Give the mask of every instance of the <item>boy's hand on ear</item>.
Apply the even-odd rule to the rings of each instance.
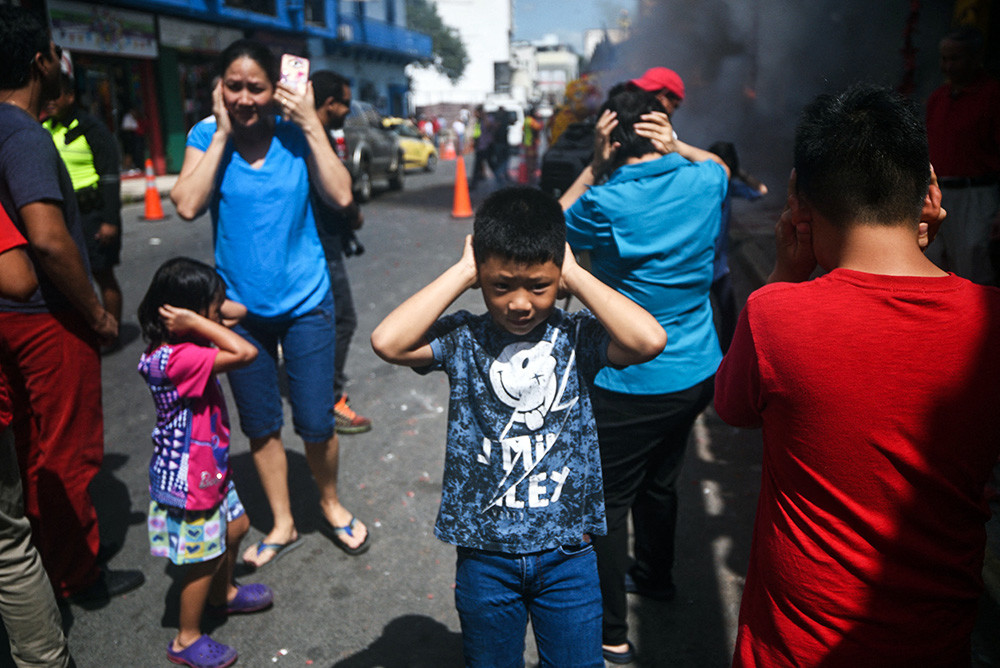
[[[775,267],[766,283],[781,282],[802,282],[808,280],[817,265],[812,245],[811,222],[807,209],[801,206],[796,190],[796,177],[794,169],[790,177],[786,205],[775,228],[776,250],[776,258]]]
[[[946,210],[941,207],[942,195],[932,164],[930,168],[931,176],[920,217],[920,223],[918,229],[918,243],[922,251],[926,250],[927,246],[933,241],[939,229],[947,214]]]
[[[560,280],[557,295],[557,299],[563,299],[574,293],[571,287],[576,273],[581,269],[571,248],[567,242],[565,246],[563,262],[561,268]]]
[[[463,272],[469,279],[466,289],[476,289],[479,287],[478,276],[478,270],[473,249],[472,239],[472,235],[466,235],[464,245],[462,257],[457,264]]]

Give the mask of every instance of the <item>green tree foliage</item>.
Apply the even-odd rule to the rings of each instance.
[[[430,35],[432,39],[432,50],[435,57],[434,67],[454,83],[461,78],[469,61],[465,46],[456,30],[444,24],[439,15],[435,4],[430,0],[406,0],[407,28]]]

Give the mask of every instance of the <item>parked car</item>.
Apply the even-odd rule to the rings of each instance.
[[[402,149],[397,136],[392,130],[383,126],[381,115],[370,103],[352,100],[351,110],[345,120],[343,130],[333,131],[338,155],[351,173],[355,199],[359,202],[366,202],[371,198],[374,181],[386,180],[389,189],[398,190],[404,188],[405,166]]]
[[[383,119],[384,126],[391,129],[398,136],[399,144],[403,151],[405,165],[407,169],[423,169],[429,172],[434,172],[438,159],[438,152],[431,140],[424,134],[409,120],[393,117]]]

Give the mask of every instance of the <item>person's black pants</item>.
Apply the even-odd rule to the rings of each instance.
[[[711,401],[714,391],[714,375],[685,390],[661,395],[628,395],[595,388],[592,396],[601,454],[608,535],[593,537],[603,602],[603,644],[619,645],[627,642],[627,604],[624,580],[630,566],[628,550],[628,515],[631,510],[635,534],[633,575],[646,588],[657,590],[671,588],[677,509],[676,483],[694,420]]]
[[[345,373],[346,361],[352,338],[357,326],[357,317],[350,284],[346,270],[344,256],[339,255],[332,260],[328,260],[328,268],[331,285],[331,290],[334,296],[335,320],[335,351],[334,364],[335,368],[334,385],[334,399],[338,400],[344,393],[347,377]]]

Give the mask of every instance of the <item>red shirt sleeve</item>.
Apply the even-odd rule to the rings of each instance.
[[[167,364],[166,372],[168,377],[176,387],[180,396],[192,398],[202,396],[213,376],[214,361],[219,351],[215,348],[189,343],[183,343],[174,346]]]
[[[5,252],[15,247],[26,245],[26,240],[17,229],[13,222],[4,209],[0,206],[0,253]]]
[[[745,306],[740,315],[731,345],[720,365],[715,378],[714,406],[719,417],[731,425],[742,427],[760,427],[762,423],[761,381],[756,349],[749,321],[748,310]]]

